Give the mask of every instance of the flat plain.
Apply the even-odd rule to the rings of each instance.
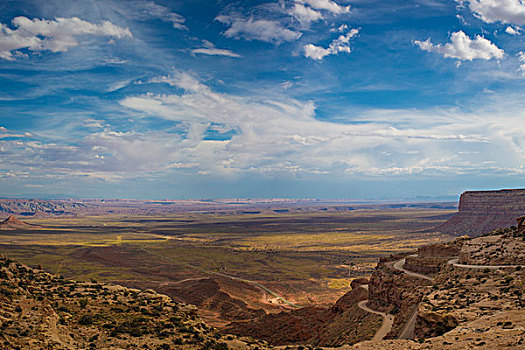
[[[0,253],[31,266],[40,266],[47,271],[72,279],[111,282],[133,287],[156,289],[178,300],[198,305],[203,317],[212,324],[220,326],[232,320],[249,319],[263,312],[276,312],[297,306],[330,304],[350,289],[351,279],[370,276],[379,258],[390,254],[413,250],[421,245],[445,241],[451,237],[432,232],[431,228],[445,221],[456,210],[435,208],[406,208],[339,211],[296,211],[281,213],[266,211],[255,213],[182,213],[158,216],[109,215],[71,217],[33,217],[24,221],[45,227],[34,231],[0,231]]]

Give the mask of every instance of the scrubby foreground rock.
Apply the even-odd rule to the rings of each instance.
[[[431,259],[434,265],[441,259],[439,272],[432,274],[432,281],[418,281],[417,277],[403,275],[403,273],[392,268],[394,262],[398,257],[387,259],[378,265],[378,269],[370,284],[370,298],[375,300],[376,307],[396,314],[394,326],[388,337],[393,339],[380,342],[362,342],[346,349],[525,349],[525,299],[523,295],[525,279],[525,257],[521,252],[525,251],[525,235],[516,228],[496,230],[487,235],[471,239],[462,238],[441,247],[436,246],[431,249],[420,249],[418,257],[414,257],[412,264]],[[404,311],[412,308],[415,312],[415,324],[409,340],[396,340],[403,334],[412,314]],[[450,252],[457,251],[459,258],[452,259]],[[373,283],[375,278],[380,281],[379,275],[384,281]]]
[[[298,349],[300,343],[315,346],[342,346],[347,349],[525,349],[525,298],[523,294],[525,281],[525,233],[517,228],[498,229],[483,236],[472,238],[463,237],[447,244],[437,244],[419,249],[418,254],[410,253],[400,254],[381,259],[365,288],[358,286],[339,300],[332,308],[316,310],[309,308],[263,317],[254,322],[233,324],[229,329],[237,334],[256,334],[274,344],[295,344],[292,349]],[[369,308],[393,316],[393,324],[383,341],[369,341],[381,322],[375,314],[368,314],[368,318],[364,318],[364,311],[355,308],[357,301],[366,299]]]
[[[93,282],[80,282],[70,281],[20,264],[0,256],[0,349],[7,349],[194,349],[266,349],[263,343],[252,340],[223,335],[197,318],[195,314],[195,307],[175,302],[168,297],[149,290],[143,291]]]

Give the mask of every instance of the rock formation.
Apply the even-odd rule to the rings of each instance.
[[[418,258],[445,258],[454,257],[458,256],[460,249],[457,245],[451,244],[433,244],[424,246],[418,248]]]
[[[6,230],[27,229],[31,229],[40,227],[41,226],[33,225],[29,224],[17,219],[17,218],[11,215],[6,219],[5,220],[0,222],[0,230]]]
[[[463,193],[460,198],[459,209],[456,215],[446,222],[436,227],[435,230],[448,234],[476,236],[504,227],[509,227],[516,224],[516,218],[525,214],[525,189],[513,189],[509,190],[489,191],[468,191]]]
[[[525,216],[521,216],[521,217],[516,218],[517,224],[518,233],[522,233],[525,232]]]

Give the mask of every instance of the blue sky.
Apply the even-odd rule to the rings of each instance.
[[[525,151],[524,122],[525,42],[525,6],[520,0],[407,0],[171,1],[114,0],[51,1],[0,1],[0,193],[4,196],[40,197],[58,194],[83,197],[165,198],[258,197],[385,198],[453,195],[468,189],[523,187]]]

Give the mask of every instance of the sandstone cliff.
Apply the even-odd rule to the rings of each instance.
[[[445,223],[438,226],[434,229],[440,232],[450,234],[476,236],[503,227],[509,227],[516,224],[516,218],[525,214],[525,189],[513,189],[511,190],[487,191],[468,191],[463,193],[460,198],[459,209],[457,214]]]

